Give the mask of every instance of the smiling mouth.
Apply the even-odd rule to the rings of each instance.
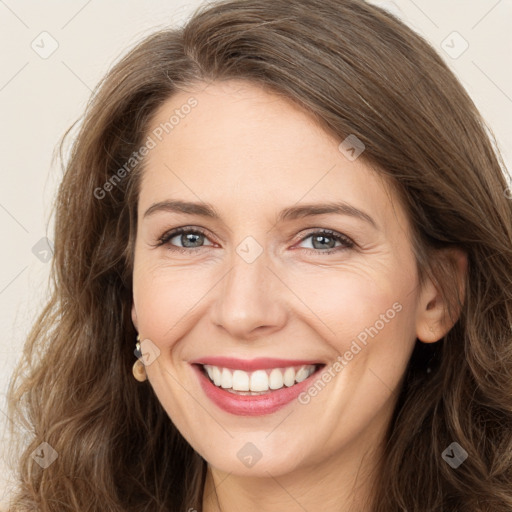
[[[280,368],[264,369],[257,370],[250,372],[242,370],[222,367],[218,366],[198,364],[202,372],[210,381],[214,385],[236,395],[260,395],[286,388],[292,387],[310,377],[327,365],[324,364],[316,364],[292,366]]]

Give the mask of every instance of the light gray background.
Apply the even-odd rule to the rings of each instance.
[[[49,264],[44,262],[44,252],[33,253],[32,248],[46,235],[53,241],[53,229],[49,217],[50,208],[61,174],[59,164],[52,161],[53,152],[64,131],[81,115],[94,86],[125,50],[157,28],[183,23],[200,1],[158,0],[65,1],[0,0],[0,108],[1,118],[0,155],[0,223],[2,248],[0,267],[0,414],[1,454],[8,442],[4,435],[6,424],[5,393],[10,375],[22,351],[24,339],[46,296]],[[396,12],[410,26],[430,41],[458,76],[495,134],[499,147],[509,170],[512,153],[512,133],[510,120],[512,116],[512,0],[395,0],[374,2]],[[10,476],[0,456],[0,505],[7,503]],[[47,56],[53,45],[59,44],[54,53]],[[465,40],[469,46],[462,54]]]

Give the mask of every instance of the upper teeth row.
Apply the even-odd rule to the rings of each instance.
[[[295,367],[277,368],[268,371],[264,370],[257,370],[253,372],[248,372],[241,370],[232,370],[210,365],[203,365],[213,383],[217,386],[227,389],[232,389],[236,391],[252,391],[256,392],[261,391],[276,390],[285,386],[289,387],[308,378],[315,370],[315,365],[307,365],[298,367],[297,372]]]

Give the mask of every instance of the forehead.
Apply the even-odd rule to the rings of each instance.
[[[220,155],[225,161],[230,154],[233,159],[243,155],[246,162],[251,158],[259,157],[262,161],[268,156],[275,160],[292,162],[306,154],[327,157],[333,145],[339,143],[320,128],[306,111],[288,99],[250,83],[238,81],[215,82],[209,85],[197,86],[189,92],[177,91],[156,113],[150,127],[150,131],[165,130],[162,135],[164,144],[158,146],[185,152],[195,152],[199,148],[202,154],[194,154],[198,158],[207,154],[206,158]],[[192,97],[197,105],[192,109],[186,108]],[[150,154],[150,159],[161,152],[155,151]],[[189,113],[180,115],[181,111]]]
[[[189,90],[177,92],[160,107],[153,118],[148,131],[156,143],[145,159],[140,201],[149,207],[149,202],[170,199],[202,200],[215,205],[218,210],[228,209],[235,205],[249,209],[254,207],[274,209],[300,202],[314,202],[342,200],[367,211],[374,218],[380,218],[383,225],[392,221],[386,216],[401,214],[398,199],[385,181],[359,158],[351,162],[339,148],[340,140],[322,130],[311,115],[290,100],[252,84],[240,81],[227,81],[206,85],[200,84]]]

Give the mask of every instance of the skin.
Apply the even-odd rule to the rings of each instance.
[[[396,197],[361,158],[351,161],[337,149],[341,141],[324,132],[307,113],[293,103],[243,81],[202,84],[173,96],[155,113],[150,132],[194,96],[199,103],[146,157],[140,192],[133,281],[132,320],[142,339],[149,339],[161,353],[145,370],[157,397],[180,432],[209,465],[203,506],[205,511],[288,511],[319,510],[365,510],[372,480],[380,469],[377,462],[406,367],[417,337],[426,344],[439,340],[455,323],[443,321],[444,302],[430,280],[420,289],[410,239],[410,224]],[[267,357],[319,360],[331,365],[346,352],[357,335],[374,324],[397,302],[402,308],[307,405],[294,401],[273,414],[253,417],[237,416],[221,410],[205,396],[188,361],[204,356],[221,355],[247,359]],[[275,223],[279,212],[285,207],[341,200],[371,215],[378,227],[349,215],[326,214]],[[144,218],[144,212],[156,202],[173,199],[210,203],[219,213],[220,219],[160,210]],[[163,246],[154,247],[163,234],[182,225],[207,231],[184,250],[185,237],[175,236]],[[330,254],[309,235],[326,228],[350,238],[356,245],[351,249],[328,237],[326,244],[338,251]],[[255,239],[264,252],[249,264],[235,250],[248,235]],[[253,467],[245,467],[236,454],[247,442],[253,443],[263,455]],[[454,250],[462,277],[467,261]],[[187,252],[171,251],[171,243]]]

